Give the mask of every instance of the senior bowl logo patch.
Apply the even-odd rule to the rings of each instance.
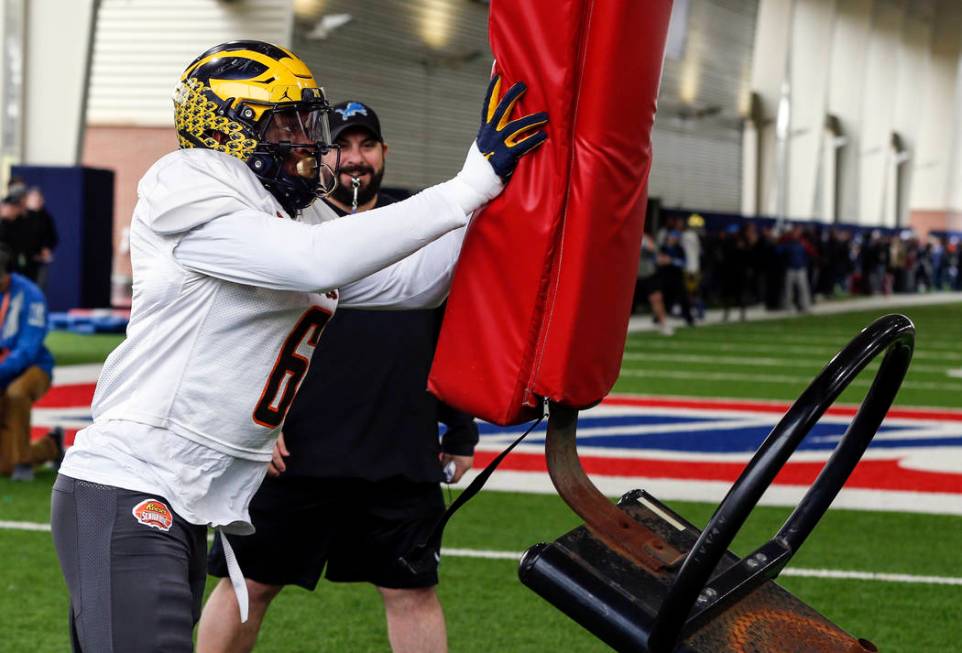
[[[134,506],[132,510],[132,514],[138,522],[149,527],[156,528],[162,531],[169,531],[173,523],[173,516],[171,511],[165,503],[156,499],[147,499]]]

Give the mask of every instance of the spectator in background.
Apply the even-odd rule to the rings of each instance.
[[[9,266],[11,271],[17,271],[19,267],[20,254],[19,221],[23,213],[22,198],[8,195],[0,201],[0,244],[6,245],[9,250]]]
[[[942,290],[944,286],[944,277],[946,257],[945,256],[945,249],[940,238],[930,237],[926,249],[926,254],[925,259],[928,269],[931,281],[930,285],[933,290]]]
[[[909,254],[907,244],[898,236],[888,238],[888,255],[886,273],[887,282],[886,285],[891,290],[888,292],[895,292],[900,293],[905,291],[906,281],[906,271]]]
[[[24,179],[18,176],[12,176],[8,183],[7,195],[17,201],[21,200],[27,191],[27,185]]]
[[[23,248],[24,261],[23,274],[34,281],[41,289],[45,288],[47,267],[53,260],[53,251],[58,243],[58,235],[53,218],[45,207],[45,199],[40,189],[33,186],[24,195],[24,211],[19,223],[20,238]]]
[[[29,252],[30,246],[28,241],[29,231],[27,227],[25,202],[26,192],[18,190],[16,194],[8,194],[0,203],[0,242],[10,247],[11,258],[10,271],[33,280],[32,270],[29,265],[30,256]]]
[[[829,244],[829,267],[832,285],[828,296],[832,296],[840,292],[848,291],[848,280],[855,270],[853,265],[855,244],[848,231],[833,229]]]
[[[882,238],[880,230],[873,230],[867,243],[862,246],[862,276],[866,283],[864,288],[867,294],[888,293],[888,285],[886,281],[886,270],[888,266],[889,250]]]
[[[685,253],[684,281],[686,290],[689,296],[689,302],[700,319],[704,319],[704,301],[702,297],[702,254],[703,250],[700,232],[704,230],[705,222],[703,217],[698,214],[692,214],[688,219],[681,236],[680,243]]]
[[[46,393],[50,386],[54,359],[43,344],[47,331],[47,309],[43,294],[36,285],[21,275],[9,272],[12,256],[11,248],[0,245],[0,360],[0,386],[3,390],[0,400],[0,474],[9,475],[15,480],[33,480],[33,465],[59,460],[63,454],[62,432],[57,430],[31,444],[31,406]]]
[[[632,308],[633,313],[639,309],[644,297],[649,302],[654,318],[660,329],[662,335],[669,336],[673,335],[673,328],[668,324],[658,271],[658,249],[648,234],[643,234],[638,270]]]
[[[676,304],[680,305],[682,317],[689,326],[694,326],[689,297],[684,281],[684,273],[686,260],[685,251],[681,244],[681,233],[676,230],[670,230],[665,235],[665,240],[659,249],[658,264],[659,276],[667,310],[671,312]]]
[[[727,322],[729,318],[729,312],[732,305],[738,306],[741,321],[746,320],[746,297],[750,289],[749,278],[749,269],[751,261],[750,246],[742,229],[736,224],[731,224],[723,231],[718,241],[718,249],[720,253],[720,260],[717,268],[720,279],[720,293],[723,309],[723,320]]]
[[[778,310],[782,308],[785,271],[785,266],[783,257],[779,255],[777,232],[771,227],[766,226],[762,228],[755,247],[756,261],[760,272],[759,276],[762,287],[762,297],[767,310]]]
[[[953,237],[947,242],[945,256],[946,260],[945,265],[947,280],[950,289],[954,290],[958,290],[962,289],[962,274],[959,273],[962,268],[962,248],[960,248],[958,238]]]
[[[795,303],[793,299],[797,294],[797,307],[802,312],[808,312],[811,304],[811,298],[809,282],[809,267],[810,255],[802,236],[802,228],[795,224],[783,238],[778,248],[785,266],[783,307],[787,310],[791,309]]]
[[[680,232],[683,227],[683,221],[681,217],[677,216],[669,216],[658,229],[655,234],[655,244],[660,248],[664,245],[670,232],[675,231]]]

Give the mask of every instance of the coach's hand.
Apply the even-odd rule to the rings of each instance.
[[[275,443],[272,454],[272,460],[270,461],[267,474],[272,477],[277,477],[286,470],[286,465],[283,459],[290,455],[285,443],[283,433],[282,433]]]
[[[526,90],[525,84],[519,81],[512,85],[504,95],[500,97],[502,79],[498,74],[490,81],[482,111],[482,123],[476,140],[477,146],[502,181],[507,181],[513,172],[519,159],[544,142],[548,135],[540,128],[548,122],[548,114],[544,112],[530,114],[511,121],[511,115],[517,102]]]

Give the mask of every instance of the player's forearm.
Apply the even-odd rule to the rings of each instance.
[[[466,225],[470,217],[459,204],[449,181],[421,192],[404,201],[366,212],[322,223],[313,227],[314,250],[319,258],[314,260],[330,262],[313,279],[324,290],[341,287],[369,276],[395,264],[412,267],[404,261],[413,255],[421,250],[443,236]],[[449,262],[445,256],[445,266]]]
[[[311,225],[280,219],[251,208],[239,208],[227,202],[229,212],[192,229],[181,238],[174,251],[177,261],[187,269],[233,282],[281,290],[326,291],[336,289],[369,276],[410,256],[447,233],[465,226],[473,213],[499,194],[504,185],[477,147],[472,144],[461,171],[452,179],[427,189],[403,201],[354,215]],[[439,284],[432,282],[439,290],[438,297],[420,302],[418,306],[433,306],[443,300],[447,290],[446,280]],[[449,256],[439,259],[443,270],[449,271],[455,260]],[[407,290],[404,294],[411,300],[422,290]],[[221,202],[211,207],[211,212],[225,203]]]
[[[446,299],[466,229],[461,228],[450,232],[399,262],[353,283],[342,285],[340,289],[340,304],[349,307],[372,309],[386,309],[401,310],[435,308]]]
[[[341,277],[327,281],[323,289],[341,287],[396,264],[390,275],[394,282],[413,286],[403,290],[396,301],[383,297],[380,305],[400,305],[404,298],[413,299],[425,291],[423,279],[427,279],[430,285],[440,287],[441,291],[437,296],[415,303],[419,307],[437,306],[447,294],[447,282],[437,283],[439,277],[449,274],[458,254],[463,234],[427,252],[418,251],[447,233],[467,224],[472,214],[494,198],[503,190],[503,183],[478,149],[474,143],[470,148],[463,167],[456,177],[421,192],[401,202],[323,223],[314,227],[324,234],[321,238],[324,243],[343,243],[334,254],[342,260],[335,270]]]
[[[341,287],[368,276],[403,259],[447,233],[462,227],[469,219],[445,183],[426,190],[404,201],[358,215],[313,225],[272,217],[253,210],[239,211],[199,226],[183,236],[174,250],[176,261],[189,270],[233,282],[281,290],[310,291],[326,291]],[[445,267],[453,264],[448,256],[443,258]]]

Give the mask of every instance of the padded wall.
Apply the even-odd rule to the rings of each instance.
[[[469,231],[454,280],[429,386],[438,397],[472,414],[500,424],[514,423],[539,415],[541,397],[579,408],[598,402],[612,387],[620,369],[643,226],[647,179],[651,161],[650,138],[672,0],[492,0],[489,31],[498,71],[506,78],[502,88],[522,79],[530,88],[519,104],[518,115],[545,109],[550,115],[547,144],[522,161],[504,193],[484,210]]]

